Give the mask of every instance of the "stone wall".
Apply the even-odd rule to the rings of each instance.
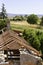
[[[20,57],[20,65],[38,65],[37,62],[38,60],[32,56],[31,56],[27,54],[21,54]]]

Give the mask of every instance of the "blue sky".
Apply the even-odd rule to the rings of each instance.
[[[0,0],[0,12],[1,10],[2,3],[6,4],[5,5],[5,9],[6,7],[7,13],[22,14],[43,14],[43,0]]]

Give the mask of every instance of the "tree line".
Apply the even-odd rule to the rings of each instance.
[[[15,16],[11,19],[9,20],[14,21],[26,21],[28,16],[26,15],[22,16],[24,15],[17,15]]]
[[[37,15],[33,14],[30,14],[32,15],[17,15],[15,16],[11,19],[9,20],[13,21],[17,21],[15,22],[20,21],[26,21],[30,24],[36,24],[43,25],[43,15],[40,19]]]

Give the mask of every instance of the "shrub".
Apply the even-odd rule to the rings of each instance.
[[[41,50],[43,54],[43,36],[43,32],[32,30],[27,30],[29,31],[24,30],[23,35],[24,39],[27,40],[28,43],[31,43],[29,44],[35,48],[35,49],[40,50]]]

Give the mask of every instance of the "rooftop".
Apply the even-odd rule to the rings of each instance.
[[[22,38],[17,35],[17,33],[15,33],[15,32],[11,30],[6,30],[5,32],[2,28],[1,32],[2,30],[2,34],[0,34],[0,50],[3,50],[14,49],[26,48],[27,50],[31,50],[35,53],[32,53],[39,56],[42,55],[38,52],[40,51],[38,51],[29,45],[28,46],[28,42]]]

